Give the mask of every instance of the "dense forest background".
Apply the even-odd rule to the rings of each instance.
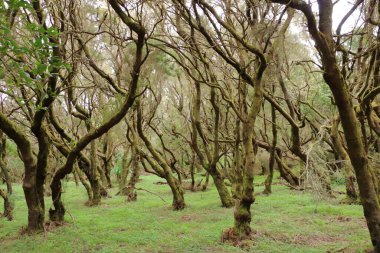
[[[269,206],[277,201],[268,199],[278,193],[284,206],[290,205],[294,194],[310,194],[315,201],[335,201],[337,210],[356,209],[361,204],[367,236],[374,252],[380,252],[380,96],[380,3],[375,0],[336,1],[268,0],[191,0],[134,1],[40,0],[0,0],[0,177],[0,194],[4,202],[0,227],[21,228],[11,224],[17,213],[28,219],[20,234],[33,236],[54,226],[66,226],[73,198],[64,195],[85,189],[87,201],[77,208],[89,213],[116,196],[127,201],[124,205],[127,209],[130,202],[144,202],[149,197],[164,201],[162,187],[170,192],[171,210],[185,210],[203,200],[188,194],[208,194],[205,201],[218,200],[212,204],[215,214],[225,207],[233,222],[216,233],[223,244],[249,249],[249,243],[261,240],[255,228],[255,198],[262,198]],[[275,219],[282,219],[288,214],[279,212]],[[348,246],[342,252],[358,252]],[[27,206],[22,213],[17,205]],[[0,240],[10,239],[6,233]]]

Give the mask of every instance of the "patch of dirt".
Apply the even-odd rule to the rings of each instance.
[[[159,185],[165,185],[168,183],[163,181],[157,181],[159,182],[155,182],[154,184]]]
[[[9,234],[6,234],[2,237],[0,237],[0,244],[2,243],[16,241],[20,239],[21,238],[23,237],[19,234],[13,235],[11,233],[7,233]]]
[[[325,244],[337,242],[344,242],[347,240],[341,237],[326,235],[304,235],[300,234],[298,235],[297,235],[293,238],[292,239],[291,243],[299,245],[316,246],[320,245],[321,244]]]
[[[111,231],[116,232],[124,232],[129,230],[126,228],[116,228]]]
[[[289,242],[290,240],[288,236],[284,234],[276,233],[272,233],[264,232],[254,231],[255,237],[263,237],[268,238],[274,241]]]
[[[193,220],[193,219],[192,215],[184,215],[181,217],[181,221],[183,221],[188,222]]]
[[[363,218],[350,217],[344,216],[333,216],[328,219],[329,222],[332,222],[340,224],[345,223],[349,223],[356,224],[363,228],[367,228],[367,225],[365,219]]]
[[[59,227],[61,227],[66,225],[69,223],[67,223],[63,221],[64,222],[54,221],[47,221],[46,223],[45,221],[44,228],[45,232],[49,232],[53,231]]]
[[[340,216],[336,217],[336,220],[340,222],[348,222],[352,220],[352,218],[350,217],[349,217]]]
[[[292,237],[288,235],[280,233],[259,232],[255,232],[255,236],[261,237],[265,237],[275,241],[279,241],[288,244],[293,244],[307,246],[317,246],[323,244],[327,244],[337,242],[347,242],[346,238],[336,236],[326,235],[322,235],[312,234],[308,235],[302,234],[298,234]]]
[[[93,248],[97,251],[102,250],[104,248],[104,244],[98,244]]]
[[[48,221],[44,223],[44,231],[40,231],[42,232],[41,233],[44,232],[44,233],[51,232],[58,228],[63,226],[68,225],[68,223],[63,221]],[[20,235],[33,235],[33,233],[30,233],[26,227],[22,227],[20,231]],[[38,231],[36,234],[40,233]]]
[[[329,250],[325,253],[356,253],[360,250],[350,247],[351,246],[347,246],[346,247],[339,249],[335,249]],[[374,253],[373,250],[374,249],[368,249],[363,251],[365,252],[363,253]]]

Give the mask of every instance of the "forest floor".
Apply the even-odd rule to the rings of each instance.
[[[26,225],[27,211],[20,184],[15,186],[15,219],[10,222],[0,218],[0,251],[9,253],[14,252],[146,252],[261,252],[363,252],[370,247],[369,235],[366,226],[361,206],[339,204],[339,200],[344,197],[343,195],[331,200],[322,200],[308,193],[292,190],[285,186],[275,182],[272,196],[258,195],[252,209],[253,217],[252,226],[256,232],[250,248],[242,249],[220,243],[220,236],[223,230],[233,226],[233,209],[221,208],[216,190],[212,184],[206,192],[186,192],[185,196],[187,204],[186,210],[173,212],[170,208],[171,200],[170,188],[166,185],[154,184],[162,180],[154,176],[142,176],[138,187],[158,194],[158,196],[139,189],[137,202],[126,202],[124,196],[115,196],[117,186],[111,190],[112,198],[103,199],[102,204],[96,207],[85,207],[86,193],[82,186],[77,186],[72,182],[66,182],[63,196],[68,212],[66,216],[67,224],[42,234],[31,236],[20,235],[21,227]],[[262,192],[264,177],[255,177],[256,192]],[[50,198],[46,198],[47,212],[51,204]]]

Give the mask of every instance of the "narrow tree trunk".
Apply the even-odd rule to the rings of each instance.
[[[11,198],[13,192],[11,179],[9,175],[8,171],[4,162],[0,160],[0,171],[4,172],[3,173],[7,188],[7,192],[6,192],[1,189],[0,190],[0,194],[4,201],[4,211],[3,216],[7,218],[8,220],[12,220],[13,218],[13,212],[14,206],[12,201]],[[1,156],[0,158],[1,160]]]
[[[191,191],[195,192],[197,189],[196,190],[195,179],[195,154],[193,154],[192,160],[190,168],[191,180]]]
[[[274,167],[276,159],[275,158],[276,154],[277,136],[276,116],[275,106],[271,105],[271,109],[272,129],[272,145],[270,151],[269,172],[265,181],[265,187],[264,194],[268,194],[272,193],[272,184],[274,172]],[[275,90],[273,85],[273,95]]]
[[[108,185],[109,185],[108,182],[105,170],[104,171],[104,167],[100,166],[97,163],[96,169],[97,167],[97,173],[96,173],[100,184],[102,185],[101,188],[103,192],[103,189],[107,192]],[[105,192],[105,196],[107,196],[107,193],[106,194]]]
[[[90,185],[87,181],[84,175],[83,171],[86,171],[86,168],[82,167],[84,166],[81,161],[78,161],[78,163],[82,170],[78,169],[78,167],[75,167],[74,170],[74,175],[76,175],[81,183],[84,187],[86,190],[88,196],[88,200],[85,204],[91,206],[93,201],[93,193],[92,189]]]
[[[80,179],[78,174],[78,170],[76,169],[74,169],[73,172],[74,181],[76,186],[78,187],[79,185]]]
[[[137,199],[137,194],[135,189],[135,185],[136,185],[139,179],[140,173],[139,159],[140,160],[138,153],[135,150],[135,148],[133,148],[132,153],[132,158],[133,160],[131,164],[132,168],[132,173],[130,178],[126,189],[127,201],[136,201]]]
[[[278,167],[278,169],[282,178],[286,180],[290,185],[295,187],[300,186],[300,180],[283,161],[281,156],[282,156],[280,152],[277,152],[276,155],[276,159]]]
[[[6,137],[0,129],[0,171],[3,176],[4,179],[6,184],[7,190],[6,192],[1,189],[0,190],[0,195],[3,199],[4,203],[4,209],[3,216],[9,220],[13,220],[13,211],[14,207],[12,202],[10,198],[13,192],[11,179],[5,162],[6,152]]]
[[[0,129],[0,170],[2,173],[4,177],[6,183],[7,189],[7,193],[12,195],[13,191],[11,178],[9,174],[8,169],[6,166],[6,160],[5,162],[6,153],[6,149],[7,141],[6,137],[2,131]]]
[[[0,195],[3,199],[4,203],[4,208],[3,217],[7,218],[9,221],[13,220],[13,206],[10,199],[9,198],[9,194],[7,194],[4,190],[0,189]]]
[[[103,159],[102,157],[103,163],[104,173],[106,180],[107,184],[107,188],[112,188],[111,175],[108,153],[109,153],[109,143],[110,143],[109,139],[109,135],[108,131],[105,135],[103,142]]]
[[[92,187],[93,191],[93,198],[92,205],[99,205],[101,202],[101,194],[100,177],[97,164],[97,155],[96,151],[97,149],[96,144],[96,140],[93,140],[90,144],[90,157],[91,155],[90,162],[90,170],[91,178],[90,183]]]
[[[209,172],[206,172],[206,176],[205,174],[206,179],[204,184],[202,186],[202,191],[206,191],[209,183],[209,174],[210,176]]]
[[[52,166],[47,166],[46,172],[47,172],[46,174],[45,185],[49,186],[51,182],[53,176],[55,172],[55,167],[54,165]],[[44,196],[49,197],[47,196],[51,196],[51,191],[50,187],[44,187]]]
[[[241,136],[240,131],[241,133],[241,123],[240,119],[237,119],[236,122],[235,134],[234,155],[233,179],[232,186],[232,196],[234,199],[238,199],[241,195],[242,184],[243,180],[243,170],[241,162],[240,142]]]
[[[122,195],[126,195],[126,190],[127,180],[130,169],[129,169],[132,162],[133,158],[129,159],[128,158],[129,149],[125,149],[124,152],[122,160],[122,168],[119,185],[120,194]]]
[[[340,120],[339,116],[333,120],[333,121],[331,129],[331,137],[334,148],[337,153],[337,156],[341,159],[341,163],[345,177],[346,193],[346,194],[349,199],[356,200],[358,197],[355,187],[355,177],[353,173],[351,164],[349,156],[343,146],[339,133],[338,128]]]
[[[254,130],[256,119],[261,107],[263,100],[263,93],[261,79],[256,79],[255,82],[251,108],[247,114],[242,128],[243,134],[243,144],[245,161],[243,171],[241,196],[236,200],[234,215],[234,225],[233,230],[234,240],[242,240],[250,238],[252,230],[250,224],[252,218],[250,206],[255,202],[254,193],[254,186],[253,182],[254,178],[255,153],[253,144],[254,142]]]

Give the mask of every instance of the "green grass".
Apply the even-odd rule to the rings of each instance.
[[[252,226],[256,232],[251,247],[243,250],[220,242],[220,236],[223,230],[233,225],[233,209],[221,208],[216,190],[212,185],[207,192],[187,192],[185,196],[187,204],[186,210],[173,212],[170,208],[171,194],[167,185],[157,185],[153,183],[161,180],[154,176],[142,176],[142,181],[137,186],[156,193],[163,198],[165,202],[158,197],[145,191],[138,191],[138,202],[127,203],[122,195],[102,200],[102,205],[97,207],[85,207],[86,195],[83,187],[77,187],[71,182],[65,184],[64,201],[68,212],[66,216],[68,224],[46,233],[32,236],[20,235],[20,229],[26,225],[27,212],[21,186],[15,184],[15,220],[10,222],[0,218],[0,252],[152,252],[308,252],[362,252],[370,247],[369,236],[360,206],[340,205],[337,200],[318,200],[308,193],[293,191],[282,185],[273,185],[273,195],[268,196],[258,195],[252,209],[253,217]],[[46,198],[47,211],[51,205],[51,200]],[[263,182],[263,177],[257,177],[256,184]],[[264,187],[259,186],[255,190],[260,193]],[[111,189],[113,196],[118,189]]]

